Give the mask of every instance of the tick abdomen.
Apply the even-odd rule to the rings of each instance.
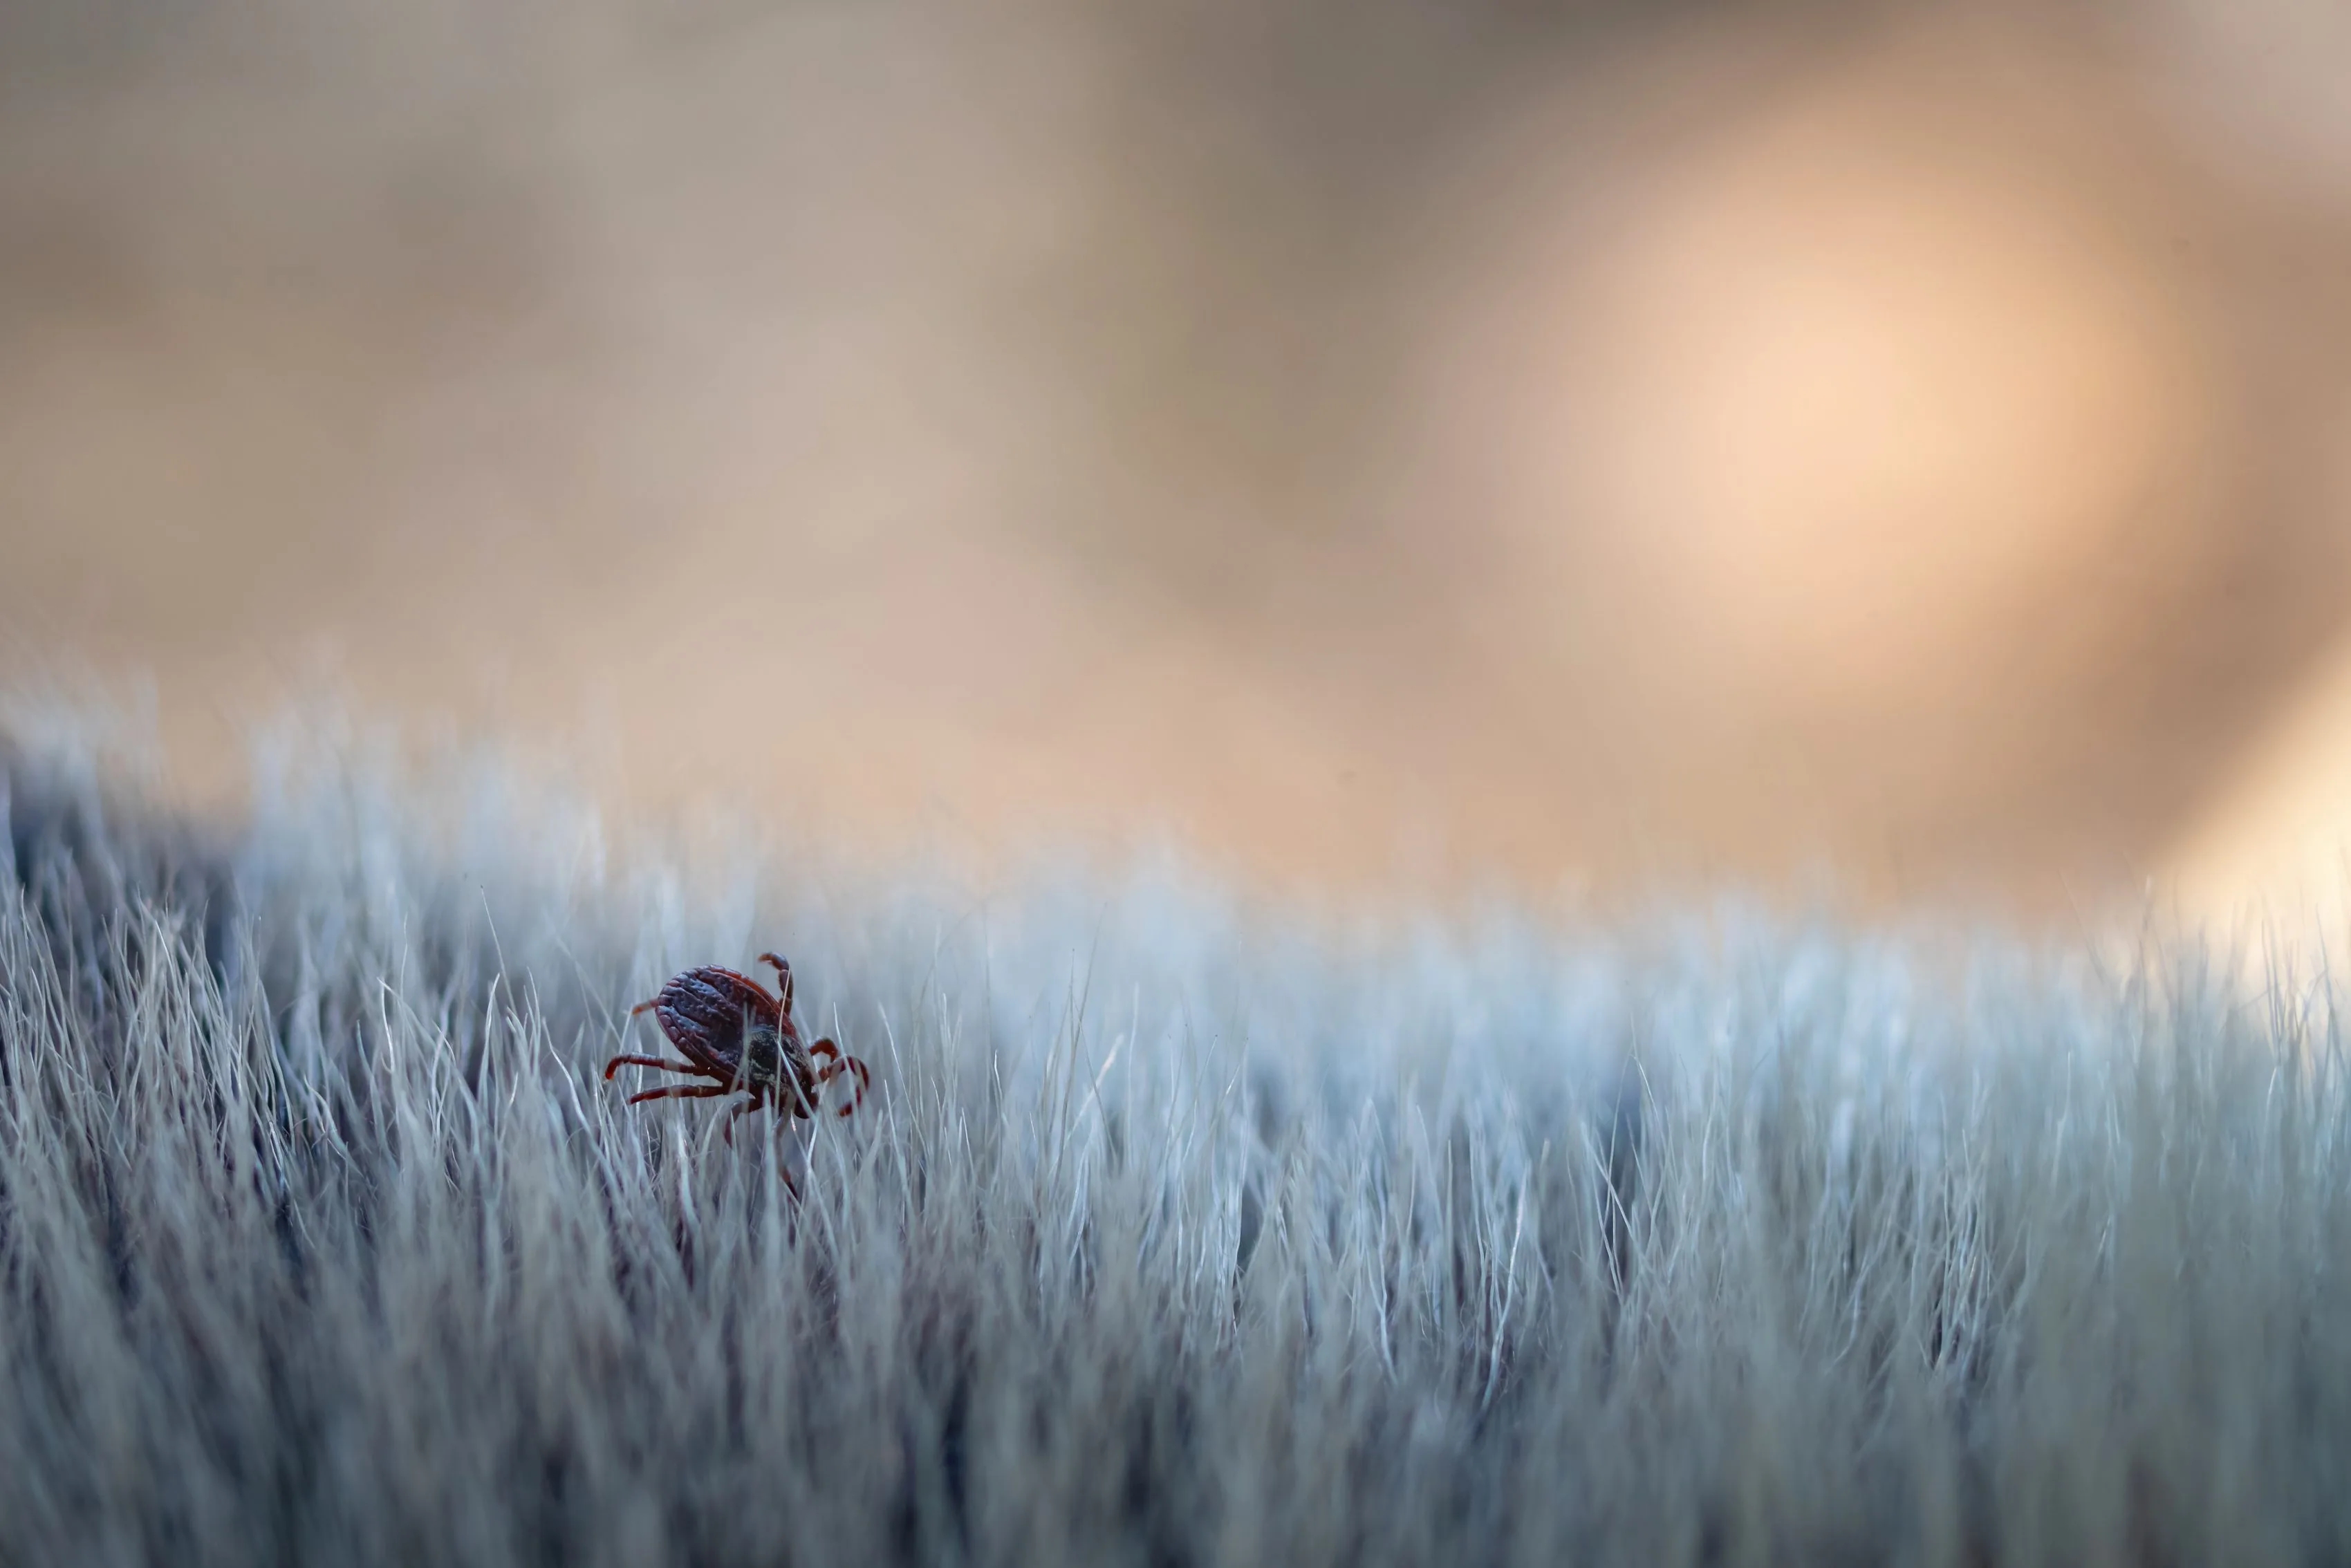
[[[760,1030],[771,1036],[778,1032],[779,1008],[762,989],[730,971],[706,969],[687,972],[674,978],[656,999],[655,1014],[666,1035],[683,1045],[691,1040],[722,1061],[738,1060],[747,1033]]]

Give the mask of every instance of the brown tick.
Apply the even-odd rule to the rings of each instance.
[[[845,1073],[855,1075],[854,1095],[836,1113],[846,1117],[859,1107],[871,1080],[866,1065],[825,1038],[805,1045],[791,1018],[794,980],[785,958],[765,952],[758,959],[778,970],[779,997],[745,975],[719,967],[693,967],[672,977],[655,998],[632,1009],[631,1018],[651,1010],[666,1039],[687,1059],[682,1062],[633,1054],[617,1055],[603,1069],[608,1082],[622,1065],[642,1065],[716,1081],[711,1084],[681,1084],[643,1091],[629,1097],[627,1104],[663,1099],[719,1098],[743,1092],[749,1097],[734,1107],[722,1128],[730,1145],[735,1120],[766,1103],[783,1117],[810,1117],[825,1084]]]

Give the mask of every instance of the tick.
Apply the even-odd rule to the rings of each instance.
[[[871,1079],[866,1065],[827,1038],[805,1044],[792,1019],[793,978],[788,962],[776,953],[762,953],[758,960],[778,970],[779,996],[743,974],[716,966],[690,968],[670,978],[656,997],[632,1009],[630,1017],[650,1011],[665,1037],[686,1059],[684,1062],[627,1053],[611,1058],[602,1074],[609,1082],[622,1065],[641,1065],[716,1081],[708,1084],[676,1084],[633,1093],[625,1103],[667,1099],[720,1098],[740,1092],[749,1096],[733,1108],[722,1128],[730,1145],[735,1121],[766,1103],[782,1118],[810,1118],[826,1084],[843,1074],[854,1074],[854,1096],[836,1113],[847,1117],[860,1106]]]

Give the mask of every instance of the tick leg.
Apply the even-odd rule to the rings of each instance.
[[[697,1066],[640,1055],[623,1054],[611,1059],[603,1071],[603,1078],[609,1082],[621,1065],[639,1065],[704,1076],[704,1070]]]
[[[756,1094],[733,1107],[721,1127],[724,1140],[731,1148],[733,1125],[743,1116],[759,1106],[761,1103],[760,1097]]]
[[[814,1093],[820,1094],[822,1085],[840,1074],[843,1070],[841,1065],[842,1054],[836,1042],[827,1038],[817,1040],[810,1049],[810,1059],[833,1059],[814,1075],[811,1083]],[[803,1096],[805,1103],[799,1113],[804,1116],[812,1116],[815,1109],[813,1100]]]
[[[778,1084],[774,1091],[779,1126],[792,1118],[804,1118],[810,1115],[812,1108],[810,1086],[795,1080]]]
[[[780,1006],[785,1018],[789,1019],[792,1009],[793,979],[789,963],[780,956],[773,952],[766,952],[758,956],[758,961],[771,966],[778,971]]]
[[[776,1169],[792,1200],[797,1204],[802,1200],[803,1193],[789,1166],[789,1142],[784,1135],[790,1124],[781,1092],[778,1091],[775,1104],[776,1113],[771,1140],[776,1154]]]
[[[667,1087],[642,1092],[629,1097],[625,1103],[632,1105],[654,1100],[721,1097],[733,1092],[732,1089],[724,1085],[674,1085]]]
[[[836,1058],[815,1074],[815,1083],[820,1086],[845,1073],[852,1073],[857,1081],[854,1095],[851,1103],[841,1107],[836,1114],[845,1117],[852,1113],[860,1107],[870,1083],[870,1074],[866,1066],[860,1059],[843,1054],[829,1040],[819,1042],[820,1046],[833,1047],[829,1053]],[[811,1047],[811,1055],[818,1054],[817,1047]]]
[[[629,1016],[632,1018],[657,1008],[659,997],[636,1005],[631,1009]]]

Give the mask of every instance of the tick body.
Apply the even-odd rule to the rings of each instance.
[[[842,1075],[854,1076],[854,1092],[836,1113],[847,1117],[860,1106],[871,1078],[863,1061],[843,1053],[831,1038],[805,1043],[791,1018],[793,982],[789,964],[778,954],[764,953],[759,959],[778,970],[778,995],[741,973],[716,966],[692,968],[673,977],[654,998],[632,1009],[631,1017],[648,1012],[685,1061],[631,1054],[616,1055],[603,1069],[608,1082],[622,1065],[640,1065],[715,1081],[709,1083],[676,1084],[633,1093],[626,1103],[663,1099],[721,1098],[741,1093],[748,1097],[734,1106],[722,1128],[730,1145],[735,1120],[765,1104],[783,1119],[812,1116],[825,1085]]]

